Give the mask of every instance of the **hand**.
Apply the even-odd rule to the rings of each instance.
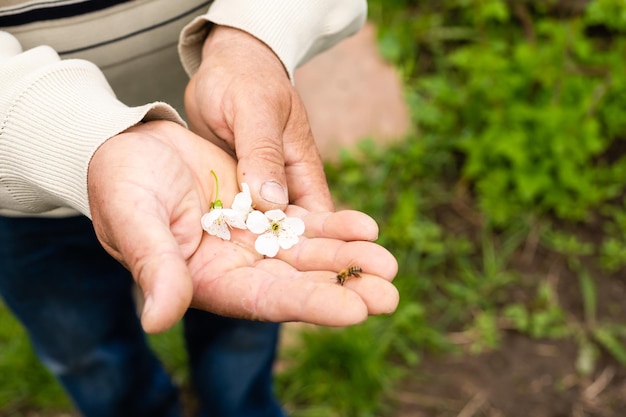
[[[292,203],[312,211],[333,211],[333,205],[324,173],[320,155],[311,132],[305,108],[298,94],[291,83],[281,62],[268,46],[249,34],[234,28],[215,26],[204,44],[202,64],[189,82],[185,95],[185,103],[190,129],[236,155],[238,162],[238,181],[248,183],[256,208],[264,211],[274,208],[285,209],[290,198]]]
[[[398,292],[390,282],[397,272],[397,264],[393,256],[382,247],[369,241],[377,238],[377,224],[363,213],[352,211],[312,213],[301,207],[289,206],[287,215],[302,217],[306,226],[305,234],[294,248],[279,251],[277,258],[265,259],[254,250],[254,235],[247,231],[233,230],[231,242],[203,233],[199,221],[215,197],[213,169],[220,181],[219,198],[228,207],[240,188],[235,176],[236,164],[231,157],[211,143],[174,123],[158,121],[138,125],[108,140],[96,151],[89,165],[88,186],[91,213],[96,234],[106,250],[129,269],[144,293],[145,303],[142,319],[143,328],[149,332],[163,331],[175,324],[190,306],[228,316],[273,321],[300,321],[333,326],[351,325],[366,319],[367,315],[392,313],[398,302]],[[352,265],[359,265],[364,271],[362,278],[348,280],[343,287],[334,282],[337,271]]]

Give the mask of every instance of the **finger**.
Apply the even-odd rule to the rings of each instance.
[[[289,122],[285,130],[283,138],[286,164],[286,175],[288,182],[290,199],[292,203],[312,211],[334,211],[334,206],[327,182],[321,157],[312,133],[304,105],[299,96],[294,92],[292,109]]]
[[[328,326],[347,326],[363,322],[368,317],[368,308],[357,293],[346,288],[330,283],[322,283],[318,282],[323,276],[327,276],[328,272],[299,272],[283,262],[271,259],[259,262],[255,267],[239,268],[229,271],[219,278],[201,281],[196,287],[195,307],[212,311],[222,315],[275,322],[299,321]]]
[[[145,302],[141,317],[142,328],[148,333],[160,333],[174,326],[183,316],[191,302],[193,290],[190,277],[182,257],[174,253],[161,253],[146,260],[142,273],[136,277],[144,293]]]
[[[185,261],[195,250],[202,236],[202,231],[199,226],[201,199],[196,189],[193,176],[179,158],[179,152],[175,152],[162,137],[172,134],[176,137],[187,131],[177,125],[168,122],[158,121],[138,125],[109,140],[102,145],[91,160],[89,168],[89,200],[94,227],[103,246],[128,268],[144,293],[145,303],[142,315],[142,324],[147,332],[158,332],[169,328],[181,318],[190,303],[192,291],[191,279]],[[150,173],[161,172],[158,178]]]
[[[316,238],[314,239],[304,239],[294,247],[288,250],[280,250],[277,257],[299,269],[308,271],[317,270],[325,270],[338,272],[352,266],[359,266],[364,273],[375,275],[389,281],[393,280],[398,270],[398,263],[394,256],[385,248],[372,242],[358,241],[346,242],[334,239]]]
[[[133,224],[128,224],[128,229],[133,231],[132,245],[128,243],[121,252],[132,274],[142,290],[145,301],[141,317],[142,326],[147,333],[158,333],[168,329],[181,319],[191,302],[193,290],[192,281],[183,255],[177,242],[169,229],[168,224],[148,216],[136,216],[137,221]]]
[[[328,186],[321,160],[311,160],[307,156],[307,159],[291,164],[287,162],[286,173],[288,181],[290,202],[294,204],[315,212],[324,211],[334,211],[334,204]],[[316,148],[311,152],[317,152]]]
[[[395,258],[388,250],[381,246],[365,239],[373,237],[378,229],[376,224],[368,215],[355,211],[343,211],[335,213],[310,213],[301,218],[305,221],[305,236],[301,236],[298,244],[289,249],[280,249],[276,257],[302,271],[326,270],[338,272],[351,266],[359,266],[367,273],[379,276],[391,282],[398,270],[398,264]],[[231,230],[231,238],[243,247],[254,247],[257,236],[247,231]],[[291,206],[288,212],[290,216],[305,213],[301,208]],[[345,219],[354,220],[352,224]]]
[[[355,310],[356,306],[361,304],[360,302],[356,304],[352,296],[342,293],[344,288],[355,292],[367,309],[367,314],[371,315],[380,314],[389,314],[396,310],[399,300],[399,294],[396,288],[389,282],[373,275],[364,274],[358,279],[350,280],[349,286],[347,280],[344,286],[337,285],[335,273],[327,271],[314,271],[294,273],[291,267],[284,263],[274,260],[267,260],[259,263],[257,267],[275,275],[285,276],[288,281],[294,282],[295,291],[299,281],[307,280],[314,282],[313,287],[318,293],[316,297],[308,297],[307,301],[311,303],[312,310],[320,321],[325,316],[325,322],[317,324],[340,326],[355,324],[363,320],[361,309]],[[343,324],[337,321],[337,316],[344,314],[346,309],[351,310],[352,317],[345,316]],[[298,303],[306,301],[303,299],[295,299]],[[279,303],[271,307],[282,307],[283,305]],[[303,303],[304,308],[310,307]],[[309,313],[307,312],[305,317],[309,317]],[[322,312],[317,312],[321,308]],[[283,283],[283,287],[287,285]]]
[[[257,97],[249,97],[239,102],[234,116],[233,129],[236,151],[238,159],[237,174],[239,182],[246,182],[250,188],[252,199],[257,209],[264,211],[272,209],[285,209],[289,201],[283,151],[283,140],[282,136],[288,115],[280,103],[273,105],[276,101],[269,97],[264,97],[259,92]]]
[[[359,277],[353,277],[346,280],[343,284],[343,286],[357,292],[368,308],[369,315],[392,314],[396,309],[399,302],[399,293],[396,287],[388,281],[377,276],[361,273]]]
[[[301,217],[305,223],[305,236],[310,238],[319,237],[337,239],[347,241],[358,240],[375,241],[378,237],[378,226],[374,219],[364,213],[353,210],[344,210],[336,212],[315,212],[307,213],[306,211],[296,207],[290,207],[287,213],[290,216]]]

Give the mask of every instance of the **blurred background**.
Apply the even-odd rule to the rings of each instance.
[[[396,281],[402,300],[394,315],[373,318],[358,326],[342,329],[286,324],[277,369],[277,391],[292,417],[623,417],[626,413],[626,6],[626,0],[369,0],[370,23],[359,33],[299,69],[295,80],[309,110],[313,129],[327,163],[327,174],[338,205],[363,210],[380,223],[380,242],[397,257],[400,267]],[[73,416],[68,400],[35,359],[24,332],[5,310],[0,308],[0,417]],[[181,387],[189,386],[180,327],[150,339]]]

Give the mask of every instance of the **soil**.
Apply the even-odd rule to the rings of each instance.
[[[578,349],[572,342],[534,340],[513,332],[508,332],[499,350],[479,355],[463,355],[456,357],[427,357],[395,395],[394,406],[396,410],[393,417],[598,417],[620,417],[626,415],[626,371],[608,359],[593,378],[583,379],[578,376],[574,368]]]
[[[417,366],[411,369],[392,396],[393,412],[390,417],[626,417],[626,368],[618,363],[608,352],[600,350],[594,370],[589,376],[582,376],[576,369],[580,348],[576,338],[572,336],[558,340],[535,339],[511,330],[511,325],[504,322],[500,324],[503,335],[498,349],[477,354],[471,352],[469,346],[470,340],[461,333],[449,335],[461,347],[459,355],[426,355]],[[580,332],[591,338],[590,320],[585,317],[578,276],[571,271],[564,259],[527,241],[526,247],[514,258],[512,267],[522,275],[522,280],[529,288],[540,279],[555,289],[558,304],[566,313],[568,322],[579,324]],[[611,274],[598,269],[589,259],[582,259],[583,265],[593,278],[598,302],[594,323],[626,323],[626,282],[624,270]],[[527,305],[531,304],[531,295],[523,288],[510,288],[510,297]],[[590,240],[599,233],[592,227],[572,231]]]
[[[351,148],[364,138],[371,138],[380,143],[387,143],[403,137],[410,128],[409,113],[403,95],[402,84],[395,69],[383,60],[378,53],[374,27],[368,23],[361,31],[311,60],[296,71],[294,76],[296,88],[300,94],[307,109],[311,128],[323,158],[327,160],[335,160],[342,148]]]
[[[534,339],[511,330],[505,330],[500,347],[496,350],[477,354],[466,352],[456,356],[426,357],[401,386],[404,388],[393,397],[397,411],[393,417],[595,417],[626,417],[626,369],[618,363],[606,352],[601,351],[594,372],[588,377],[582,377],[576,369],[580,346],[572,337],[560,340]],[[547,277],[555,287],[559,304],[568,314],[568,320],[581,324],[581,331],[585,331],[583,308],[577,278],[566,266],[564,261],[539,254],[519,267],[529,282],[534,277]],[[599,302],[596,321],[622,323],[626,320],[626,311],[623,301],[626,294],[626,283],[621,275],[611,275],[592,270]],[[513,290],[522,293],[520,298],[524,298],[523,290]]]

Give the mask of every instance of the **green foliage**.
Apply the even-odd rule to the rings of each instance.
[[[604,226],[604,231],[605,237],[599,249],[600,265],[604,270],[615,273],[626,266],[626,210],[623,209],[626,205],[623,201],[620,206],[614,206],[604,207],[602,212],[608,219]]]
[[[165,332],[148,336],[148,341],[151,347],[163,363],[164,366],[171,376],[174,382],[181,386],[185,386],[189,384],[189,375],[188,358],[183,335],[183,326],[180,321],[172,328]]]
[[[548,338],[555,339],[562,338],[571,334],[571,332],[567,325],[564,311],[556,300],[555,291],[547,283],[543,283],[538,286],[536,296],[532,303],[528,305],[517,303],[510,304],[503,311],[505,317],[512,321],[513,328],[534,338]]]
[[[6,307],[0,301],[0,376],[0,416],[22,417],[28,415],[31,410],[42,409],[61,411],[68,411],[72,409],[67,396],[59,385],[38,360],[35,355],[25,332]]]
[[[491,310],[486,311],[481,311],[477,316],[467,331],[471,336],[471,342],[469,347],[469,351],[475,354],[483,352],[483,351],[496,349],[500,346],[501,332],[498,323],[498,318],[496,312]]]
[[[622,325],[606,325],[593,329],[593,335],[596,341],[610,353],[622,366],[626,366],[626,348],[623,340],[626,338],[626,326]]]
[[[394,369],[388,365],[385,359],[386,344],[375,331],[374,327],[368,324],[341,330],[322,328],[300,333],[299,345],[287,353],[292,361],[297,361],[297,367],[292,366],[286,371],[280,374],[278,380],[283,398],[292,404],[291,413],[295,416],[332,416],[359,417],[374,416],[381,411],[382,395],[388,390],[395,375]]]
[[[615,165],[622,166],[623,161],[609,161],[604,157],[615,139],[626,136],[626,124],[623,113],[626,97],[626,74],[623,70],[623,58],[626,54],[626,40],[620,37],[597,39],[587,34],[589,28],[601,23],[610,28],[622,28],[626,7],[622,1],[592,2],[584,16],[568,19],[557,19],[549,14],[550,8],[537,6],[532,19],[519,26],[519,18],[505,1],[451,0],[436,3],[426,2],[411,13],[382,15],[381,45],[392,52],[387,56],[406,70],[416,126],[425,135],[431,135],[451,152],[458,152],[462,158],[462,177],[471,184],[484,214],[497,225],[504,225],[523,213],[552,214],[567,220],[585,220],[590,210],[617,194]]]
[[[591,24],[595,24],[604,26],[612,30],[626,32],[626,8],[622,0],[595,0],[590,3],[587,12],[587,21]]]
[[[516,331],[537,339],[568,339],[579,345],[576,368],[581,375],[591,376],[603,351],[621,363],[625,359],[623,327],[599,313],[598,278],[591,270],[622,271],[626,264],[626,203],[621,200],[626,169],[621,143],[626,137],[626,37],[621,35],[626,4],[622,1],[592,1],[580,15],[560,10],[558,2],[513,2],[501,0],[446,0],[421,2],[370,0],[370,15],[378,25],[381,53],[397,67],[404,80],[406,97],[415,128],[402,143],[381,150],[368,141],[352,154],[344,153],[341,161],[326,168],[336,199],[366,212],[380,222],[380,242],[398,258],[400,269],[395,282],[401,293],[401,303],[395,315],[383,319],[385,331],[376,332],[386,349],[373,349],[354,363],[347,359],[341,364],[359,367],[362,360],[370,360],[379,368],[385,356],[388,366],[418,364],[423,354],[455,352],[453,331],[473,353],[500,348],[504,329]],[[549,273],[522,277],[516,268],[521,259],[539,251],[561,260],[575,280],[567,284],[578,290],[583,310],[580,316],[563,306]],[[329,400],[331,394],[290,390],[294,401],[323,411],[307,415],[369,415],[363,398],[372,392],[353,390],[349,399]],[[326,354],[326,346],[309,358],[303,351],[292,362],[288,380],[298,379],[302,386],[315,387],[324,380],[337,380],[334,372],[326,372],[324,365],[313,371],[313,364]],[[326,345],[355,343],[334,332],[323,336]],[[588,239],[586,228],[606,233],[598,239]],[[318,343],[314,333],[304,346]],[[356,358],[365,352],[352,347]]]

